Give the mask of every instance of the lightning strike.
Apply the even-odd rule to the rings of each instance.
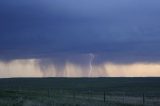
[[[93,62],[95,57],[95,55],[91,53],[89,54],[90,58],[89,67],[90,68],[89,71],[89,76],[87,77],[92,77],[93,66]]]

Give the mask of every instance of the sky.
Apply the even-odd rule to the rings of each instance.
[[[0,78],[17,77],[151,77],[149,76],[160,77],[160,10],[160,0],[0,0]]]

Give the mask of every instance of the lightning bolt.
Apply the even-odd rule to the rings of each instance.
[[[93,63],[95,56],[95,55],[91,53],[89,54],[90,58],[89,66],[90,68],[89,72],[89,76],[90,78],[93,70],[92,62]]]

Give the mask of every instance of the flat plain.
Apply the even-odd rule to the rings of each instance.
[[[0,79],[0,106],[160,106],[160,78],[124,78],[118,77],[120,78],[10,78]]]

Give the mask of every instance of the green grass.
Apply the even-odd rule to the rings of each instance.
[[[159,105],[160,105],[158,101],[155,101],[152,102],[153,97],[160,98],[160,78],[11,78],[9,79],[0,79],[0,106],[143,106],[142,101],[143,96],[141,95],[145,94],[145,97],[148,98],[148,104],[150,101],[151,106],[152,106],[154,102]],[[130,102],[132,103],[123,102],[123,97],[125,96],[126,100],[128,97],[132,97],[136,99],[141,97],[140,101],[137,101],[137,104]],[[106,100],[104,103],[104,91],[106,96]],[[117,97],[120,100],[116,100]]]
[[[107,88],[111,90],[116,89],[122,90],[126,89],[127,90],[129,88],[133,90],[136,89],[142,89],[142,90],[146,89],[150,89],[150,90],[154,88],[159,90],[160,88],[160,78],[11,78],[9,79],[0,79],[0,88],[13,88],[11,89],[17,88],[15,89],[19,88],[35,89],[46,89],[50,88],[57,89],[91,89],[100,90],[105,89]]]

